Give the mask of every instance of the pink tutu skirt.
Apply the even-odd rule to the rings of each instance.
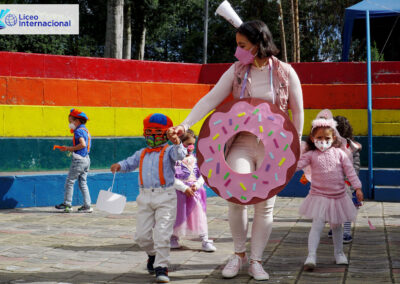
[[[300,215],[308,218],[315,219],[319,219],[327,222],[331,224],[341,224],[348,221],[355,221],[357,214],[357,210],[352,201],[347,194],[344,194],[343,197],[335,199],[309,193],[301,205],[299,211]]]

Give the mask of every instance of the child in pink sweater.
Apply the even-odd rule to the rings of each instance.
[[[312,227],[309,234],[308,245],[308,256],[304,264],[305,270],[312,270],[316,265],[316,253],[319,243],[321,233],[327,221],[331,225],[333,238],[335,260],[337,264],[348,264],[348,261],[343,252],[342,231],[342,224],[347,221],[354,221],[357,215],[357,211],[346,191],[345,181],[344,176],[346,176],[355,189],[358,201],[363,201],[363,194],[361,190],[361,183],[347,154],[340,148],[343,139],[336,129],[337,124],[329,110],[322,110],[312,124],[312,128],[308,139],[306,152],[301,155],[297,168],[299,170],[304,168],[309,165],[311,169],[311,186],[310,191],[299,209],[300,215],[313,219]]]

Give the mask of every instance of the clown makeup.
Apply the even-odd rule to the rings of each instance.
[[[149,147],[157,147],[167,142],[166,129],[152,128],[147,128],[145,129],[144,130],[144,135],[146,142]]]

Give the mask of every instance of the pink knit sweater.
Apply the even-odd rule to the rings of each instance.
[[[297,166],[297,170],[302,169],[310,164],[311,170],[311,179],[312,179],[310,192],[309,194],[324,196],[330,198],[341,198],[345,193],[345,186],[344,177],[346,176],[354,188],[361,188],[361,183],[350,160],[344,151],[339,148],[332,147],[324,152],[317,150],[309,151],[301,155]]]

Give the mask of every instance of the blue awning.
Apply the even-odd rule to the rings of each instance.
[[[344,30],[342,40],[343,47],[342,48],[342,61],[348,61],[349,51],[351,43],[352,33],[355,18],[356,19],[365,19],[366,15],[366,10],[370,10],[369,11],[370,18],[386,17],[400,15],[400,0],[365,0],[345,9],[345,19]]]

